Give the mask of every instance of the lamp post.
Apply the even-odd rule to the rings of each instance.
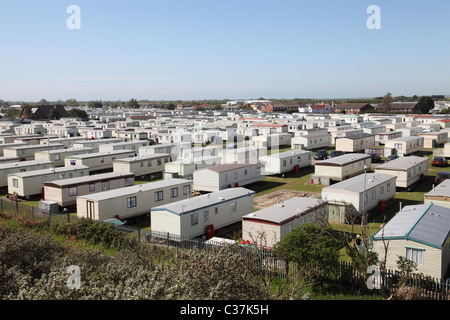
[[[362,211],[361,224],[362,226],[365,222],[364,223],[365,218],[365,203],[366,185],[366,178],[367,166],[368,165],[364,164],[364,175],[363,192],[362,207]]]

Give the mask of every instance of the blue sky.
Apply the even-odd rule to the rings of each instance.
[[[0,8],[0,99],[29,101],[66,99],[89,100],[128,100],[132,98],[158,100],[184,99],[303,98],[333,98],[382,96],[388,91],[395,95],[413,95],[450,94],[450,18],[450,2],[446,0],[417,1],[413,0],[317,0],[313,1],[293,0],[229,0],[225,1],[209,0],[128,0],[69,0],[1,0]],[[68,5],[78,5],[81,11],[81,30],[69,30],[65,24],[70,15],[66,12]],[[381,10],[381,30],[369,30],[365,24],[370,15],[366,11],[369,5],[378,5]]]

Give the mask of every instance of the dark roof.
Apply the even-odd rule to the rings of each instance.
[[[360,109],[367,106],[368,107],[372,107],[372,105],[368,103],[344,103],[337,105],[337,108],[340,109]]]
[[[36,119],[48,119],[51,110],[56,110],[62,118],[63,117],[68,117],[69,115],[65,109],[64,106],[60,105],[39,105],[35,106],[30,106],[31,112],[31,114],[24,114],[22,110],[22,115],[29,118]]]

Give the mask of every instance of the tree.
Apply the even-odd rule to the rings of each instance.
[[[135,108],[140,108],[140,106],[136,99],[130,99],[127,103],[126,101],[125,107],[128,108],[132,108],[137,109]]]
[[[88,107],[91,108],[102,108],[103,106],[102,102],[100,101],[91,101],[88,103]]]
[[[41,99],[39,102],[40,105],[48,105],[49,104],[47,100],[45,99]]]
[[[392,102],[392,95],[389,91],[383,98],[382,103],[383,109],[385,113],[390,113],[391,111],[391,106],[390,106]]]
[[[20,112],[20,109],[18,108],[13,108],[9,107],[6,112],[6,118],[11,119],[13,119],[19,116]]]
[[[59,120],[61,118],[61,114],[60,116],[59,112],[54,109],[52,109],[51,111],[50,109],[49,116],[49,120]]]
[[[327,232],[322,228],[310,223],[306,223],[293,230],[284,237],[280,242],[275,245],[274,251],[276,255],[285,260],[296,262],[301,269],[311,274],[314,278],[323,277],[338,264],[340,244],[336,240],[329,236]]]
[[[432,108],[433,109],[435,107],[434,100],[429,96],[421,96],[418,101],[418,103],[419,111],[423,114],[428,114]]]
[[[176,107],[174,103],[172,102],[171,102],[167,104],[166,103],[165,108],[168,110],[175,110]]]
[[[89,117],[86,111],[78,109],[75,108],[68,111],[69,115],[73,117],[78,117],[84,120],[87,120]]]

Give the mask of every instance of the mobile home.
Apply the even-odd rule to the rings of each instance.
[[[385,142],[385,148],[392,149],[394,154],[401,156],[409,155],[419,151],[423,150],[424,146],[424,138],[419,136],[403,136],[403,137],[390,140]]]
[[[289,133],[280,133],[278,134],[263,135],[253,136],[251,138],[251,145],[253,146],[260,147],[264,147],[268,149],[276,149],[280,147],[292,146],[291,145],[292,135]]]
[[[316,161],[314,166],[315,168],[315,172],[312,179],[314,184],[318,184],[318,182],[323,185],[328,185],[334,182],[338,182],[364,173],[364,170],[371,170],[371,156],[367,154],[354,153],[350,153],[320,161]]]
[[[17,193],[19,196],[24,197],[33,195],[42,194],[44,182],[48,181],[57,180],[76,177],[80,177],[89,175],[89,171],[87,166],[79,165],[81,166],[61,167],[44,169],[25,172],[12,173],[8,175],[8,193],[11,194]]]
[[[264,165],[260,163],[243,163],[241,164],[223,164],[195,171],[193,175],[194,184],[193,187],[195,191],[204,192],[215,192],[232,187],[236,187],[243,186],[263,180],[265,176],[264,169]]]
[[[77,148],[68,148],[66,149],[60,149],[41,151],[35,153],[35,159],[37,160],[42,159],[52,161],[54,166],[57,167],[66,165],[65,164],[65,157],[70,156],[82,154],[88,154],[93,152],[95,150],[88,148],[81,149]]]
[[[51,168],[53,165],[51,161],[43,160],[33,160],[29,161],[24,161],[9,163],[4,163],[0,164],[0,187],[8,187],[8,175],[19,172],[26,172],[36,170]]]
[[[135,157],[136,155],[135,151],[124,150],[126,151],[118,150],[120,151],[102,152],[96,152],[87,154],[83,154],[68,156],[64,158],[65,166],[84,165],[88,166],[91,173],[93,172],[105,170],[112,171],[113,169],[113,161],[116,159],[120,159],[130,157]]]
[[[51,144],[47,145],[28,145],[13,147],[3,148],[4,156],[11,157],[19,157],[23,161],[29,161],[35,159],[35,153],[40,151],[47,150],[63,149],[65,145],[61,144]]]
[[[326,203],[320,199],[301,197],[294,197],[246,215],[242,217],[242,236],[243,240],[248,241],[254,245],[271,248],[281,240],[294,229],[299,227],[306,223],[310,223],[322,226],[327,222],[328,212],[328,207]]]
[[[420,136],[424,138],[424,148],[435,148],[443,145],[448,142],[448,132],[444,131],[445,132],[438,132],[422,133],[418,136]]]
[[[90,140],[82,141],[77,141],[72,143],[72,147],[75,148],[91,148],[95,150],[95,152],[99,152],[99,146],[105,144],[114,143],[118,143],[123,142],[123,140],[118,138],[111,138],[107,139]]]
[[[428,204],[432,203],[440,206],[445,207],[450,209],[450,179],[446,179],[436,186],[432,186],[434,188],[424,195],[424,204]]]
[[[291,148],[295,150],[301,149],[308,150],[312,150],[320,148],[327,147],[331,145],[331,135],[325,131],[321,131],[323,132],[307,134],[307,135],[293,137],[291,140]]]
[[[428,173],[428,157],[410,156],[404,156],[380,165],[375,168],[375,173],[380,173],[394,175],[397,177],[396,182],[396,188],[410,188],[415,184],[424,180],[425,177]]]
[[[138,151],[140,147],[148,146],[151,144],[150,143],[147,139],[146,141],[142,140],[138,140],[134,141],[120,142],[104,144],[99,145],[99,152],[107,152],[121,150],[130,150],[138,152]]]
[[[384,257],[385,249],[385,242],[389,242],[389,248],[386,259],[386,268],[395,270],[397,267],[398,256],[402,256],[415,263],[417,270],[414,272],[437,278],[444,278],[449,275],[450,257],[448,253],[450,249],[450,240],[449,236],[450,226],[450,209],[431,203],[429,204],[422,204],[405,206],[383,227],[373,236],[373,251]]]
[[[152,155],[132,157],[124,158],[113,160],[113,172],[132,172],[137,176],[141,176],[150,175],[156,173],[161,173],[165,170],[165,166],[170,162],[170,154],[155,154],[157,155]]]
[[[150,214],[151,208],[177,201],[186,199],[191,197],[192,185],[192,181],[183,179],[171,179],[153,182],[112,190],[77,197],[77,216],[102,221],[116,217],[121,220],[146,214]]]
[[[60,180],[48,181],[44,183],[44,197],[45,201],[52,201],[58,203],[59,206],[63,207],[67,207],[76,205],[76,197],[78,196],[122,188],[134,185],[135,179],[134,173],[128,172],[111,172],[113,173],[108,173],[86,176],[76,177]]]
[[[333,222],[348,223],[348,214],[352,214],[360,216],[364,213],[378,208],[383,211],[382,205],[387,203],[395,196],[396,188],[396,176],[377,173],[365,173],[335,184],[322,189],[322,199],[328,202],[329,208],[329,220]]]
[[[163,174],[164,178],[175,178],[180,177],[186,179],[192,179],[194,171],[222,164],[222,157],[218,156],[209,156],[185,160],[178,160],[166,163],[164,172]]]
[[[238,224],[240,229],[242,217],[254,211],[254,191],[239,187],[220,191],[155,207],[151,209],[151,231],[155,232],[173,235],[185,238],[192,238],[206,235],[208,239],[216,234],[220,234],[221,230],[228,230],[234,225]]]
[[[336,138],[335,142],[336,150],[340,150],[340,151],[353,153],[357,152],[361,152],[369,148],[373,148],[375,145],[375,136],[373,135],[362,133],[364,134],[348,137]]]
[[[291,151],[287,151],[285,152],[272,154],[267,156],[263,156],[259,158],[260,162],[265,165],[265,175],[274,175],[281,174],[294,171],[304,167],[311,166],[312,164],[312,152],[307,150],[293,150]]]

